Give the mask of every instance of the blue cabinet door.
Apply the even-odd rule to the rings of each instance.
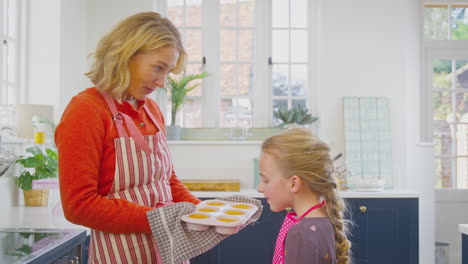
[[[286,212],[276,213],[272,212],[268,204],[265,199],[261,199],[263,206],[263,210],[261,216],[255,225],[246,227],[238,233],[230,236],[212,249],[205,253],[191,260],[191,264],[215,264],[219,263],[226,264],[237,264],[241,263],[246,264],[252,263],[259,264],[271,264],[277,236],[283,220],[285,216]]]
[[[355,263],[384,264],[412,264],[419,263],[418,222],[418,198],[375,198],[357,199],[351,198],[347,200],[350,208],[353,224],[351,231],[352,252]]]

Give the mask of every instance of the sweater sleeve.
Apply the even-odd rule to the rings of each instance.
[[[102,166],[107,166],[106,159],[102,154],[106,136],[113,125],[111,118],[104,119],[104,109],[93,102],[81,101],[76,99],[71,101],[65,110],[60,123],[57,127],[55,135],[55,141],[58,149],[59,159],[59,182],[62,205],[66,219],[73,223],[81,225],[104,232],[115,233],[151,233],[150,227],[146,217],[146,211],[152,209],[121,199],[109,199],[106,193],[99,189],[99,183]]]
[[[181,202],[188,202],[192,203],[196,205],[200,203],[201,201],[190,192],[183,184],[178,178],[173,169],[172,174],[172,176],[170,180],[170,184],[172,192],[173,198],[174,203]]]

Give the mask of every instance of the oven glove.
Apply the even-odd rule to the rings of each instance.
[[[158,247],[160,256],[163,264],[180,264],[205,252],[214,247],[229,235],[218,234],[213,227],[205,231],[197,231],[189,230],[186,223],[180,219],[182,216],[195,211],[196,207],[194,204],[185,202],[171,204],[148,211],[147,215],[152,232],[154,238]],[[249,224],[253,224],[260,217],[263,207],[260,200],[238,195],[235,195],[216,199],[235,202],[255,204],[259,210],[244,224],[239,228],[242,229]]]

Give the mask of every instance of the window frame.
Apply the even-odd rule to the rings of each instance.
[[[436,147],[433,141],[434,129],[434,122],[433,117],[434,113],[433,98],[433,93],[435,90],[432,83],[433,77],[433,60],[438,59],[464,60],[468,59],[468,40],[435,40],[425,39],[424,32],[424,8],[432,5],[448,5],[448,12],[450,14],[451,6],[458,4],[450,1],[444,1],[443,4],[439,1],[437,2],[425,2],[421,4],[420,25],[420,41],[421,45],[420,60],[420,134],[420,141],[423,143],[428,143]],[[450,189],[459,189],[457,186],[457,178],[454,170],[452,167],[451,184]],[[435,189],[448,189],[446,188],[437,188],[434,186]],[[447,33],[450,34],[450,25]],[[460,156],[454,155],[455,159]],[[450,15],[448,17],[448,18],[450,22]]]
[[[252,95],[253,107],[253,127],[273,127],[273,121],[272,65],[268,63],[272,55],[272,47],[271,43],[272,33],[272,1],[255,0],[254,30],[255,38],[253,69],[254,74]],[[202,54],[206,59],[205,69],[211,76],[203,80],[201,102],[202,128],[219,127],[219,109],[221,101],[219,87],[219,71],[221,63],[219,53],[219,42],[220,26],[218,22],[219,6],[219,0],[202,0]],[[306,63],[307,67],[307,76],[305,100],[310,112],[317,116],[318,93],[316,88],[319,82],[318,77],[318,15],[319,2],[315,1],[307,1],[308,15],[306,29],[308,42]],[[167,16],[167,0],[154,0],[154,10]]]

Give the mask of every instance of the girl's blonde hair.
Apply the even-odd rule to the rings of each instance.
[[[333,226],[336,244],[336,253],[338,264],[347,264],[351,262],[349,251],[351,244],[347,237],[348,231],[347,225],[349,221],[344,219],[344,213],[346,209],[346,205],[344,201],[337,193],[336,177],[334,175],[334,165],[331,159],[329,146],[323,142],[309,131],[305,129],[292,129],[270,137],[264,141],[261,147],[262,151],[271,155],[276,159],[284,175],[289,178],[295,175],[305,180],[312,191],[316,192],[325,199],[326,203],[325,209]]]
[[[110,32],[101,39],[95,52],[89,55],[94,57],[94,61],[90,71],[85,74],[94,84],[96,88],[102,91],[108,91],[114,98],[120,102],[123,98],[130,81],[130,75],[128,65],[131,58],[140,52],[155,50],[169,45],[175,47],[179,52],[179,57],[176,66],[171,72],[179,73],[183,70],[186,64],[187,54],[183,46],[180,33],[170,20],[162,17],[159,13],[153,12],[143,12],[130,16],[122,21]]]

